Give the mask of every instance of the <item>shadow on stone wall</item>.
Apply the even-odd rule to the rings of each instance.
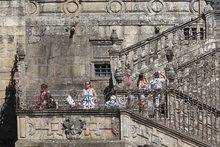
[[[12,69],[11,70],[11,75],[10,79],[9,84],[6,88],[5,93],[5,101],[1,108],[0,113],[0,147],[13,147],[15,146],[15,142],[17,139],[17,127],[16,110],[16,88],[15,74],[17,71],[17,65],[18,59],[17,61],[17,56],[15,56],[14,64]]]
[[[106,87],[105,88],[103,93],[105,101],[105,102],[109,100],[111,95],[115,94],[114,93],[113,87],[115,87],[113,85],[112,76],[110,76],[109,83],[110,84]]]

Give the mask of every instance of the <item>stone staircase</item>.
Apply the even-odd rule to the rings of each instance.
[[[181,64],[173,67],[176,73],[175,82],[168,82],[168,87],[163,91],[158,92],[164,101],[165,105],[163,114],[160,111],[160,106],[156,107],[157,114],[153,117],[149,117],[152,110],[152,101],[155,91],[147,90],[127,89],[114,89],[117,100],[120,105],[120,110],[106,110],[103,105],[92,110],[86,110],[80,109],[68,110],[64,107],[54,110],[40,110],[35,108],[24,110],[17,110],[18,118],[18,141],[15,146],[47,146],[52,144],[54,139],[55,144],[64,146],[69,144],[77,135],[73,133],[73,139],[69,141],[65,140],[70,136],[62,132],[64,121],[72,117],[77,121],[76,117],[80,117],[81,121],[86,123],[79,137],[81,141],[87,140],[92,145],[96,146],[101,145],[105,147],[111,144],[115,146],[122,147],[143,145],[154,146],[177,147],[181,146],[216,147],[220,145],[219,126],[220,122],[219,97],[218,95],[220,87],[218,77],[220,76],[218,72],[220,66],[218,62],[220,50],[218,47],[204,52],[194,58],[192,58]],[[145,95],[144,101],[149,103],[144,106],[142,115],[139,111],[139,99],[140,95]],[[58,97],[60,93],[63,93],[59,103],[63,106],[65,105],[64,94],[66,97],[67,91],[54,91],[53,93]],[[79,141],[74,141],[74,145],[85,147],[86,145]],[[195,82],[199,76],[201,82]],[[29,92],[30,97],[34,92]],[[211,85],[215,85],[213,88]]]
[[[189,22],[176,26],[124,49],[117,51],[117,46],[110,51],[110,56],[115,58],[111,61],[112,75],[115,75],[116,69],[120,69],[124,72],[129,69],[134,71],[132,75],[135,79],[140,72],[147,72],[149,76],[156,71],[162,71],[166,68],[170,68],[166,73],[169,79],[168,85],[164,91],[138,90],[133,87],[133,89],[126,89],[120,88],[121,84],[113,76],[114,91],[120,106],[119,110],[106,110],[103,105],[92,110],[75,109],[73,110],[66,110],[65,105],[65,98],[68,91],[54,91],[55,97],[60,100],[60,105],[59,109],[55,109],[39,110],[34,108],[37,92],[26,93],[26,101],[27,109],[17,109],[18,120],[18,140],[15,146],[50,146],[54,143],[57,145],[69,146],[73,140],[75,145],[84,147],[89,145],[79,141],[88,141],[90,146],[111,146],[111,140],[115,143],[113,146],[125,147],[130,146],[144,145],[172,147],[191,146],[203,147],[211,146],[216,147],[220,145],[219,126],[220,122],[219,117],[219,76],[218,72],[220,67],[218,62],[219,56],[219,48],[217,48],[216,41],[213,37],[217,37],[220,29],[218,20],[216,20],[217,27],[215,36],[212,30],[212,24],[208,24],[207,19],[213,19],[216,13],[208,12]],[[164,112],[160,113],[161,106],[156,107],[157,114],[153,117],[149,115],[152,110],[152,99],[156,93],[160,94],[164,102]],[[140,113],[139,101],[141,95],[145,95],[144,102],[148,101],[143,110],[143,114]],[[175,56],[173,60],[169,59],[168,51],[172,51]],[[69,122],[70,128],[65,129],[63,124]],[[174,82],[170,80],[174,71],[175,73]],[[193,35],[192,29],[201,30]],[[183,30],[189,29],[189,32]],[[193,38],[197,35],[197,39]],[[83,126],[79,127],[80,123]]]
[[[219,118],[220,108],[218,104],[220,100],[218,95],[220,86],[219,83],[219,76],[218,72],[220,67],[218,62],[219,56],[219,47],[218,47],[220,27],[219,14],[218,12],[212,13],[209,12],[189,22],[176,26],[158,34],[119,51],[113,48],[110,52],[110,56],[115,59],[111,61],[112,69],[112,75],[119,75],[120,72],[124,73],[128,70],[133,71],[132,76],[136,82],[139,73],[147,73],[147,75],[151,75],[156,71],[165,71],[169,80],[166,91],[159,94],[163,95],[164,93],[165,106],[167,118],[159,116],[153,119],[157,122],[164,121],[163,125],[168,127],[171,126],[175,130],[181,130],[191,136],[192,135],[200,141],[208,142],[214,146],[218,146],[220,141],[219,130],[220,119]],[[134,108],[134,106],[139,104],[140,95],[145,95],[144,101],[149,101],[155,95],[150,92],[135,90],[126,90],[126,85],[117,80],[121,76],[117,77],[115,76],[113,80],[115,87],[115,92],[119,100],[118,102],[125,107],[133,108],[134,113],[138,113],[138,107]],[[201,30],[202,26],[205,32],[190,32],[191,29],[197,28],[193,30]],[[166,93],[169,89],[173,89],[175,93]],[[214,26],[214,19],[216,23],[216,29]],[[148,115],[143,115],[144,117],[148,117]],[[159,114],[159,106],[157,110]],[[189,30],[188,32],[184,30]]]

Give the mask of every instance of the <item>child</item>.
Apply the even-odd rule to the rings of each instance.
[[[66,100],[68,104],[68,108],[74,108],[78,106],[79,105],[81,105],[81,103],[76,103],[73,98],[75,98],[77,96],[77,92],[74,90],[70,91],[70,92],[67,98],[66,99]]]
[[[114,109],[119,107],[119,106],[116,102],[116,97],[117,96],[113,95],[109,98],[111,99],[105,103],[105,106],[109,109]]]

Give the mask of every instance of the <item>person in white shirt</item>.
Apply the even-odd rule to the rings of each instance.
[[[82,103],[76,103],[74,100],[74,99],[77,95],[77,92],[74,90],[70,91],[70,92],[67,98],[66,99],[66,100],[68,104],[68,108],[72,108],[76,107]]]
[[[155,92],[160,90],[163,89],[163,86],[165,82],[167,79],[166,75],[162,73],[156,72],[154,74],[154,79],[150,81],[150,88],[155,91]],[[156,93],[154,96],[153,101],[152,112],[153,110],[153,117],[155,114],[155,107],[156,99],[158,99],[158,104],[157,104],[158,106],[156,107],[160,107],[161,95]],[[163,77],[160,77],[161,76]]]
[[[119,107],[119,106],[116,102],[116,97],[117,96],[113,95],[109,98],[111,99],[105,103],[106,108],[111,109],[115,109]]]

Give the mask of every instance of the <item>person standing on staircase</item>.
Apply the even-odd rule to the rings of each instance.
[[[40,94],[37,98],[37,99],[36,103],[38,108],[45,108],[47,103],[46,94],[49,93],[50,93],[47,89],[48,86],[45,84],[41,84],[41,89]]]
[[[157,99],[157,106],[160,110],[159,106],[160,108],[161,96],[160,92],[163,88],[163,86],[165,82],[167,79],[166,75],[162,73],[158,72],[155,72],[154,75],[154,79],[150,81],[150,88],[155,92],[153,98],[153,104],[152,108],[153,116],[155,115],[156,99]]]
[[[90,109],[94,108],[96,100],[98,99],[96,99],[97,95],[96,92],[92,87],[92,85],[90,81],[86,81],[85,84],[85,90],[84,88],[82,92],[83,104],[83,108],[86,109]]]
[[[148,83],[148,81],[146,77],[142,72],[141,74],[139,74],[137,85],[137,87],[140,91],[142,89],[143,90],[147,89],[147,85],[149,88]],[[144,94],[141,94],[141,96],[140,94],[138,98],[139,102],[139,115],[140,113],[143,117],[144,108],[145,104],[144,100],[145,98]]]

